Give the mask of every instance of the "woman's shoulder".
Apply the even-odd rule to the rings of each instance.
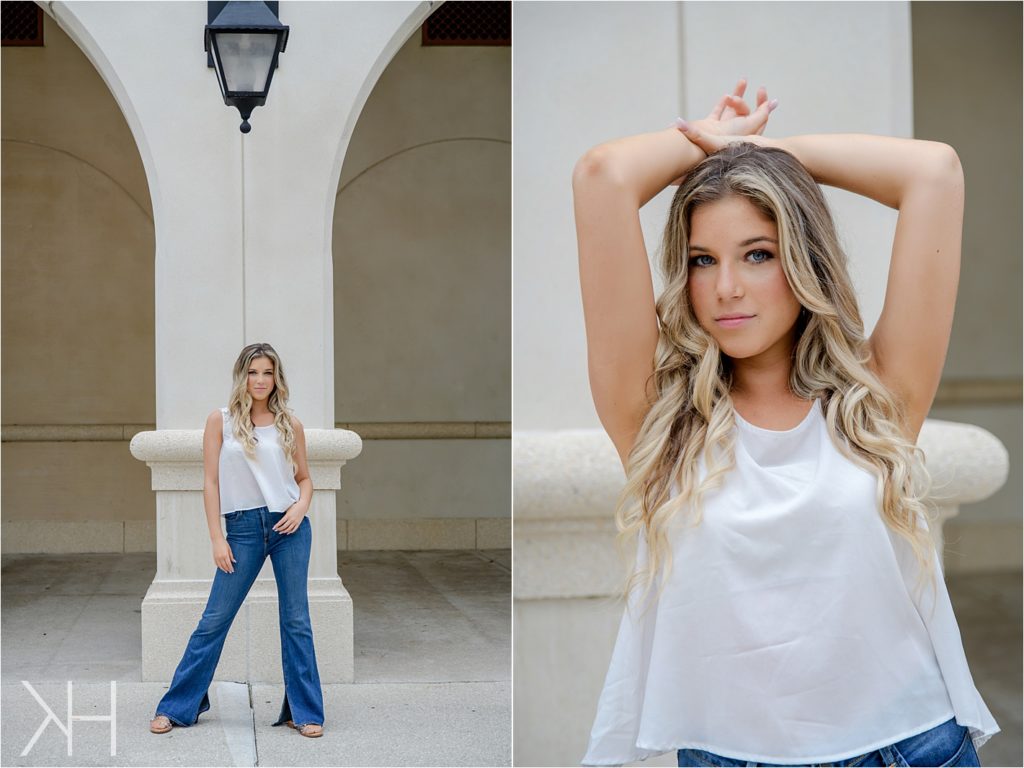
[[[289,412],[290,422],[294,431],[304,430],[303,425],[294,413],[295,412]]]
[[[227,408],[219,408],[210,412],[207,418],[206,423],[208,427],[219,427],[223,426],[225,415]]]

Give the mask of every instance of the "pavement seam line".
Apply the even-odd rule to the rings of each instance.
[[[248,682],[236,682],[220,681],[215,684],[218,714],[218,718],[224,733],[226,743],[232,759],[232,765],[249,767],[257,765],[255,726]]]
[[[493,558],[487,556],[478,550],[474,550],[473,553],[478,558],[495,566],[502,571],[511,575],[511,569],[505,566]]]
[[[259,766],[259,756],[258,741],[256,737],[255,714],[253,703],[253,695],[251,682],[246,682],[252,727],[253,761],[253,766]]]

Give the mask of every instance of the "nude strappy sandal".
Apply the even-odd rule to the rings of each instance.
[[[296,726],[293,721],[289,720],[284,723],[288,727],[295,729],[303,736],[310,738],[316,738],[323,735],[323,731],[322,726],[314,724],[307,724],[301,727]]]
[[[162,734],[172,730],[173,725],[167,716],[159,715],[150,721],[150,731],[155,734]]]

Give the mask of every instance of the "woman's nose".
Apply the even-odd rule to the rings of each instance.
[[[743,294],[741,282],[739,276],[733,268],[724,264],[718,271],[716,283],[716,290],[720,299],[740,298]]]

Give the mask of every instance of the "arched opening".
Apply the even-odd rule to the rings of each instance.
[[[426,46],[417,30],[391,59],[366,100],[345,155],[336,200],[333,232],[336,423],[361,433],[365,445],[359,461],[346,470],[345,487],[338,499],[340,549],[481,549],[510,547],[510,329],[511,49],[506,46]]]
[[[127,444],[134,433],[154,423],[154,232],[152,206],[143,163],[131,131],[112,93],[82,50],[48,15],[43,15],[45,46],[2,48],[2,183],[3,541],[3,552],[123,552],[155,550],[154,502],[147,468],[132,458]]]

